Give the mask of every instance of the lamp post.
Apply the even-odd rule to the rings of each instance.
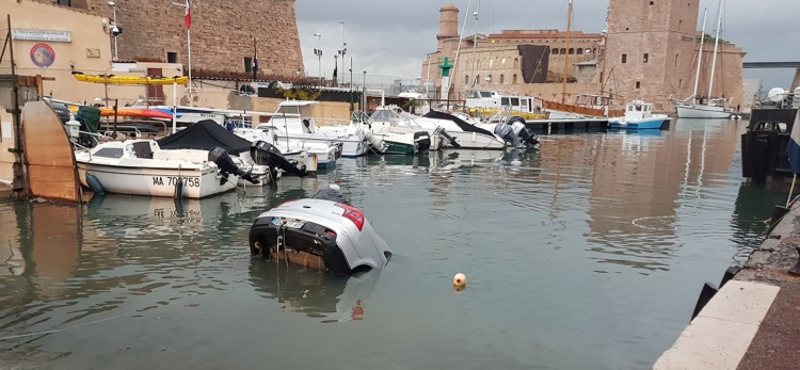
[[[335,62],[335,66],[333,80],[332,82],[334,86],[338,86],[338,74],[337,76],[338,68],[338,60],[339,54],[335,54],[334,56]]]
[[[321,58],[322,54],[321,45],[321,34],[319,33],[314,33],[314,34],[318,39],[318,48],[314,50],[314,54],[319,57],[318,58],[318,76],[320,80],[320,83],[322,86],[323,82],[321,70]]]
[[[364,112],[366,112],[367,99],[366,94],[366,76],[367,72],[365,69],[363,72],[362,98],[362,105],[360,110]]]
[[[342,59],[342,69],[344,69],[345,58],[347,50],[346,45],[347,47],[347,44],[345,40],[345,22],[342,20],[340,20],[340,24],[342,25],[342,48],[337,52],[341,55]],[[342,76],[342,82],[344,82],[344,78]]]
[[[351,56],[349,72],[350,72],[350,81],[349,85],[350,97],[350,113],[352,117],[352,115],[354,110],[353,91],[352,81],[353,75],[352,73],[353,69],[352,70],[353,64],[353,59]]]
[[[114,60],[118,60],[118,43],[117,39],[119,34],[121,34],[121,29],[117,26],[116,11],[116,3],[110,0],[107,4],[111,7],[113,14],[113,23],[111,26],[111,32],[113,36],[114,40]]]

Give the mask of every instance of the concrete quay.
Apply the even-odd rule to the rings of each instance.
[[[757,370],[762,369],[781,370],[800,369],[800,290],[800,278],[787,272],[798,263],[798,256],[795,246],[800,246],[800,206],[794,206],[775,227],[759,249],[753,252],[742,270],[730,281],[723,286],[684,331],[673,346],[660,357],[654,366],[653,370],[676,370],[680,369],[705,370]]]

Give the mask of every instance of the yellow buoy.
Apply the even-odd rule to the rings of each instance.
[[[462,273],[458,273],[454,276],[453,281],[453,283],[455,287],[462,287],[466,285],[466,276]]]

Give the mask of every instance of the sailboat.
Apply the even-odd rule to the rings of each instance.
[[[707,97],[698,96],[698,88],[704,43],[707,8],[704,14],[703,27],[697,65],[693,95],[683,101],[677,100],[672,102],[676,105],[678,118],[705,118],[709,119],[730,118],[733,113],[731,109],[726,107],[727,99],[717,98],[712,97],[715,72],[723,10],[723,0],[720,0],[719,6],[718,19],[710,80],[708,93]]]

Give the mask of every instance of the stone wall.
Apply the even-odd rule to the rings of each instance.
[[[193,70],[202,70],[231,73],[245,73],[244,58],[252,58],[254,53],[254,37],[258,38],[257,44],[260,73],[265,76],[272,75],[296,77],[297,70],[303,76],[305,69],[303,64],[294,6],[294,0],[265,0],[259,1],[227,0],[223,1],[192,1],[191,6],[192,21],[191,34]],[[118,55],[120,60],[160,61],[167,62],[168,53],[176,53],[178,63],[188,64],[187,35],[184,23],[185,7],[173,5],[171,1],[133,0],[115,0],[117,23],[122,26],[123,32],[118,38]],[[106,0],[83,0],[72,3],[74,7],[84,7],[89,12],[112,20],[113,13]],[[52,0],[35,0],[53,4]]]

